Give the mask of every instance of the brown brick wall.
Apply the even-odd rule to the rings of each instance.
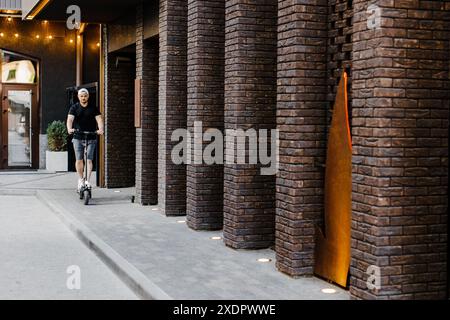
[[[159,38],[144,40],[144,35],[143,4],[137,7],[136,26],[136,78],[141,80],[141,105],[140,116],[141,118],[140,127],[136,129],[136,201],[141,204],[146,205],[152,205],[157,204],[158,196],[158,86],[159,64]]]
[[[327,1],[319,0],[298,4],[294,1],[278,0],[278,78],[277,121],[280,137],[280,161],[276,184],[276,237],[277,269],[292,276],[309,275],[313,273],[315,234],[314,225],[321,223],[323,210],[323,180],[325,156],[325,135],[327,100],[326,76],[327,68],[326,58],[327,48]]]
[[[351,115],[351,77],[352,55],[352,36],[353,30],[352,26],[353,12],[353,0],[330,0],[328,10],[328,32],[327,55],[327,78],[328,84],[327,91],[328,95],[327,98],[329,105],[327,111],[327,124],[331,126],[332,109],[334,105],[337,89],[343,69],[348,72],[348,107]]]
[[[187,127],[187,31],[187,2],[183,0],[161,0],[159,16],[160,42],[159,69],[159,110],[158,167],[158,203],[166,215],[186,215],[186,165],[175,165],[171,159],[172,148],[179,142],[171,142],[171,135],[174,130]]]
[[[225,16],[225,129],[270,129],[275,127],[276,87],[276,20],[277,0],[262,0],[257,2],[248,0],[226,0]],[[235,248],[261,248],[270,246],[274,243],[275,205],[275,176],[265,176],[260,174],[260,166],[249,164],[224,164],[224,240],[226,245]]]
[[[275,0],[160,0],[159,74],[158,101],[144,93],[156,91],[154,82],[143,82],[143,104],[153,116],[155,110],[150,108],[159,102],[158,139],[158,200],[167,215],[181,215],[187,212],[188,225],[194,229],[217,229],[223,223],[225,245],[234,248],[265,248],[275,243],[277,269],[290,276],[313,275],[315,238],[314,225],[322,225],[324,169],[327,135],[337,83],[344,67],[350,66],[349,91],[353,145],[352,246],[350,294],[355,299],[404,299],[445,298],[447,293],[448,130],[450,46],[450,5],[448,1],[380,0],[376,2],[381,8],[381,29],[369,30],[367,26],[367,6],[375,2],[364,0],[313,0],[309,1]],[[173,130],[187,127],[192,131],[194,121],[202,121],[204,126],[222,129],[278,128],[280,133],[280,159],[278,176],[261,176],[259,165],[234,165],[214,166],[173,164],[170,157],[175,142],[169,142]],[[115,55],[109,54],[107,68],[108,108],[107,131],[125,130],[126,142],[135,139],[125,128],[133,128],[132,107],[126,108],[128,96],[126,83],[134,83],[124,64],[115,69]],[[107,179],[111,185],[128,177],[119,157],[127,153],[120,137],[107,134]],[[151,42],[142,42],[138,25],[137,32],[137,76],[154,74],[157,53]],[[153,187],[143,184],[153,180],[144,178],[145,140],[156,135],[142,135],[142,130],[137,130],[137,165],[142,181],[136,182],[142,195]],[[366,269],[370,264],[381,268],[381,289],[368,290]]]
[[[188,0],[188,100],[187,123],[194,142],[194,122],[201,121],[203,128],[203,132],[210,128],[214,128],[223,131],[224,113],[224,36],[225,0]],[[187,212],[187,225],[193,229],[200,230],[221,229],[223,224],[223,164],[197,164],[193,162],[187,166],[187,190],[186,194]],[[194,155],[194,148],[192,148],[192,155]],[[204,146],[210,143],[205,141]]]
[[[351,285],[350,292],[353,298],[372,299],[415,299],[446,298],[447,261],[448,121],[449,95],[449,5],[445,6],[446,1],[377,1],[382,10],[381,28],[377,30],[367,28],[367,6],[370,1],[354,1],[353,70],[353,199]],[[381,267],[381,289],[368,290],[366,269],[370,265]]]
[[[135,185],[135,149],[136,133],[134,127],[134,89],[135,67],[134,56],[129,56],[131,62],[119,62],[116,67],[116,57],[125,55],[118,53],[110,53],[107,58],[106,73],[106,86],[105,143],[105,179],[106,187],[110,188],[125,187],[130,187]]]

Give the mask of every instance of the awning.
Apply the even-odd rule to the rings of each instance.
[[[0,15],[13,15],[11,16],[19,15],[21,10],[21,1],[19,0],[0,0]]]
[[[70,16],[66,12],[68,7],[72,5],[78,5],[81,10],[81,23],[110,23],[127,13],[130,10],[135,10],[135,6],[143,0],[22,0],[22,15],[23,19],[32,19],[56,21],[64,21]]]

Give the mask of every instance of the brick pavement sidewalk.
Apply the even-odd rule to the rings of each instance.
[[[257,250],[234,250],[225,246],[221,239],[215,240],[211,237],[221,237],[222,231],[193,231],[186,226],[184,217],[164,217],[156,206],[141,206],[131,202],[131,196],[134,192],[134,188],[120,189],[104,189],[94,188],[91,205],[85,207],[75,194],[76,176],[72,173],[56,174],[39,172],[32,173],[0,173],[0,193],[34,193],[45,203],[93,250],[130,286],[139,294],[145,298],[180,299],[330,299],[350,299],[347,291],[314,277],[291,278],[277,271],[274,264],[275,254],[271,249]],[[333,288],[337,293],[329,294],[321,292],[325,288]],[[259,258],[267,258],[272,260],[266,263],[257,262]]]

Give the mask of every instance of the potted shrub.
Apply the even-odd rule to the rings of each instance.
[[[61,121],[53,121],[47,128],[48,149],[46,152],[46,169],[50,171],[67,171],[68,169],[67,141],[68,135],[65,123]]]

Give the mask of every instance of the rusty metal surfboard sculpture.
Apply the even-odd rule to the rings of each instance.
[[[318,275],[346,288],[350,262],[351,198],[352,185],[351,172],[352,147],[348,115],[347,88],[347,74],[343,72],[338,88],[334,107],[327,148],[326,168],[325,172],[324,229],[317,228],[317,234],[315,254],[315,265],[314,272]]]

